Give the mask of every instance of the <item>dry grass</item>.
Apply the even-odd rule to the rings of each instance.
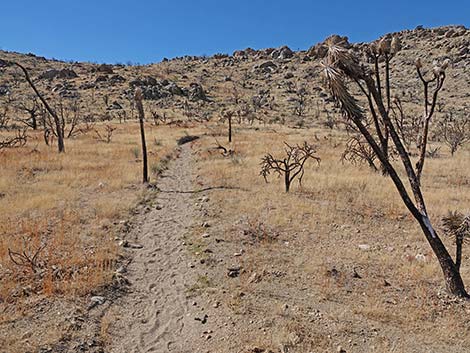
[[[129,218],[129,211],[134,208],[146,191],[141,184],[141,160],[135,157],[135,150],[140,150],[140,138],[137,124],[128,123],[121,125],[117,123],[111,144],[99,142],[90,134],[66,140],[67,154],[58,154],[55,147],[48,148],[42,143],[40,134],[33,134],[27,147],[4,150],[0,152],[0,212],[2,219],[0,226],[0,305],[18,304],[23,297],[34,295],[81,295],[89,293],[110,282],[118,253],[115,237],[120,233],[120,221]],[[150,164],[156,172],[161,160],[166,160],[176,146],[176,139],[183,134],[182,130],[168,127],[155,127],[148,124],[147,131]],[[21,266],[14,263],[10,258],[8,249],[20,254],[24,252],[30,259],[38,251],[34,265]],[[7,311],[0,321],[11,318],[11,312]],[[156,174],[150,177],[155,181]],[[16,262],[21,263],[17,255]]]
[[[246,251],[241,263],[247,274],[231,291],[243,291],[250,300],[229,299],[229,305],[236,315],[257,312],[276,323],[277,333],[284,337],[271,342],[267,347],[278,348],[281,341],[290,342],[293,327],[311,327],[311,317],[306,317],[304,312],[314,308],[323,313],[319,327],[326,322],[331,328],[305,336],[299,328],[297,335],[302,338],[295,351],[308,351],[309,344],[336,349],[337,345],[362,345],[363,330],[369,331],[366,347],[372,351],[404,351],[407,345],[426,340],[424,331],[439,331],[431,341],[452,347],[460,341],[459,334],[468,321],[470,312],[468,306],[453,305],[444,294],[444,283],[439,266],[418,227],[408,213],[389,179],[371,171],[367,166],[357,167],[341,163],[340,158],[346,138],[341,133],[322,130],[293,130],[280,126],[256,131],[238,126],[235,130],[233,147],[235,155],[229,158],[205,152],[214,143],[205,139],[200,147],[201,159],[198,163],[201,179],[212,185],[224,185],[241,188],[228,192],[214,192],[210,198],[217,206],[218,222],[235,249],[242,247]],[[425,195],[432,218],[435,224],[450,208],[468,212],[470,203],[470,177],[468,173],[469,149],[462,150],[453,159],[444,148],[440,158],[428,159],[425,168]],[[308,165],[301,187],[294,181],[291,193],[285,194],[282,178],[271,177],[267,185],[259,174],[261,157],[267,152],[282,153],[283,142],[300,143],[305,140],[316,145],[322,160],[320,168],[314,162]],[[255,222],[261,223],[278,235],[273,242],[247,242],[244,230]],[[285,319],[271,305],[279,306],[286,303],[300,307],[299,312]],[[465,282],[470,283],[470,260],[465,256],[462,272]],[[398,342],[393,338],[413,331],[415,342]],[[247,334],[247,346],[260,341],[259,332]],[[247,280],[254,273],[260,274],[260,283],[247,284]],[[328,332],[333,337],[325,341],[318,340]],[[445,240],[453,254],[453,244]],[[366,250],[359,248],[360,244],[370,247]],[[221,126],[218,133],[225,134]]]

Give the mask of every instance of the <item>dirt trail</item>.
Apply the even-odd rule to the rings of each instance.
[[[131,283],[131,292],[116,303],[113,310],[114,315],[109,346],[105,351],[112,353],[170,352],[195,352],[192,346],[200,335],[200,322],[194,318],[197,313],[192,313],[186,296],[187,288],[194,283],[195,274],[188,270],[191,260],[184,248],[184,237],[195,223],[198,213],[195,209],[191,193],[160,192],[152,209],[141,217],[136,228],[128,239],[135,244],[141,245],[142,249],[133,249],[133,259],[128,268],[128,278]],[[170,164],[169,168],[159,180],[157,186],[164,191],[188,191],[192,189],[193,175],[191,171],[192,150],[189,145],[184,145],[178,158]]]

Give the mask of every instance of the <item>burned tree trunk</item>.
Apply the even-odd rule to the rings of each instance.
[[[264,177],[264,178],[267,183],[267,178],[271,172],[277,173],[280,176],[284,177],[285,190],[287,194],[290,190],[290,187],[293,180],[298,176],[299,184],[301,185],[305,164],[307,160],[312,159],[316,161],[319,165],[321,159],[315,155],[316,151],[314,146],[310,145],[306,141],[301,145],[291,146],[285,142],[286,148],[285,147],[286,157],[282,159],[276,159],[270,154],[265,155],[262,159],[260,175]]]
[[[288,170],[286,170],[285,175],[285,191],[288,193],[290,190],[291,179],[290,178],[290,171]]]
[[[435,66],[432,71],[432,78],[426,79],[421,71],[422,65],[420,60],[416,60],[416,69],[424,88],[424,115],[420,132],[418,160],[414,166],[404,141],[404,136],[400,136],[400,130],[390,115],[389,59],[402,48],[397,37],[392,39],[386,37],[371,45],[370,51],[377,56],[386,56],[386,101],[382,96],[378,66],[375,64],[375,72],[360,61],[359,56],[337,41],[335,37],[329,37],[324,44],[326,51],[323,64],[326,81],[333,97],[340,103],[343,114],[347,119],[353,122],[377,156],[385,172],[392,180],[405,205],[413,216],[417,220],[441,267],[447,288],[451,294],[461,297],[469,297],[466,291],[460,273],[460,260],[458,255],[454,261],[434,229],[428,215],[424,198],[421,187],[421,176],[424,164],[428,139],[429,126],[437,100],[438,94],[442,87],[446,76],[444,71],[448,65],[448,60]],[[353,81],[368,100],[368,107],[375,123],[367,125],[367,116],[356,98],[347,85],[347,80]],[[406,173],[406,177],[399,176],[395,166],[390,163],[390,150],[388,146],[388,138],[390,138]],[[395,97],[394,101],[399,111],[401,121],[405,119],[399,98]],[[432,82],[434,86],[430,101],[428,91]],[[411,190],[411,194],[403,184],[407,178]]]
[[[14,62],[14,64],[20,68],[23,72],[26,80],[31,87],[50,115],[53,117],[57,134],[58,142],[58,149],[59,153],[65,152],[63,129],[61,122],[56,112],[51,107],[46,100],[38,90],[32,81],[27,70],[21,64]]]
[[[231,114],[228,118],[228,141],[229,143],[232,142],[232,116]]]
[[[148,170],[147,151],[145,134],[144,123],[144,112],[142,100],[142,92],[139,87],[135,92],[135,101],[139,116],[139,120],[141,137],[142,152],[143,162],[143,183],[148,183],[149,181],[148,174]]]

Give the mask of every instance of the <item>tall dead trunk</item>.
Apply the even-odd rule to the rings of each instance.
[[[444,276],[447,289],[451,294],[461,297],[469,298],[470,297],[466,291],[465,286],[460,273],[459,262],[457,258],[455,263],[451,256],[431,225],[427,217],[424,216],[417,220],[419,222],[423,232],[437,258]]]
[[[379,159],[383,167],[394,183],[403,201],[410,212],[419,223],[426,238],[437,258],[443,272],[446,285],[449,292],[454,295],[469,298],[460,274],[461,250],[461,245],[457,244],[457,252],[455,262],[434,229],[429,219],[421,187],[421,176],[426,156],[426,148],[428,140],[429,126],[436,105],[439,92],[442,88],[446,76],[445,71],[449,64],[449,60],[436,64],[432,71],[433,77],[425,78],[421,71],[422,64],[419,58],[415,62],[418,75],[423,84],[424,94],[424,113],[420,132],[418,160],[414,168],[409,151],[405,146],[403,140],[390,115],[390,91],[389,60],[402,48],[398,36],[391,39],[384,38],[367,48],[376,56],[375,73],[368,70],[362,64],[358,55],[347,48],[328,41],[324,65],[324,73],[333,96],[339,101],[344,115],[352,119]],[[353,80],[368,100],[370,112],[375,124],[368,124],[364,111],[358,103],[359,101],[349,90],[345,77]],[[403,182],[404,178],[400,176],[389,158],[388,139],[389,136],[405,170],[412,194],[409,193]],[[384,101],[381,89],[377,56],[384,56],[386,61],[386,101]],[[396,96],[394,104],[398,107],[394,117],[403,122],[405,117],[399,98]],[[430,101],[428,88],[432,82],[434,88]]]
[[[286,192],[289,192],[290,190],[290,185],[291,181],[290,178],[290,174],[289,170],[286,170],[285,175],[285,188]]]
[[[148,170],[147,151],[145,134],[144,123],[144,112],[142,100],[142,92],[140,88],[138,88],[135,93],[135,100],[137,108],[139,115],[139,119],[141,138],[142,149],[143,163],[143,183],[148,183],[149,181],[148,174]]]
[[[63,127],[59,118],[57,114],[50,106],[46,100],[38,90],[30,78],[29,74],[25,67],[20,64],[15,62],[14,64],[20,68],[23,72],[25,76],[26,80],[31,87],[46,109],[51,116],[53,117],[57,134],[58,142],[58,149],[59,153],[65,152],[64,137],[63,131]]]
[[[34,113],[30,113],[31,117],[31,125],[33,129],[33,130],[37,130],[37,121],[36,114]]]

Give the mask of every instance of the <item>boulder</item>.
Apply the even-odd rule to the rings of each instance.
[[[123,108],[119,102],[115,101],[107,108],[110,110],[122,110]]]
[[[266,73],[271,73],[276,71],[277,69],[277,65],[272,61],[267,61],[259,65],[255,65],[253,68],[253,71],[257,72]]]
[[[108,81],[108,77],[105,75],[100,75],[95,79],[95,83],[104,82]]]
[[[51,69],[44,72],[39,76],[39,79],[43,79],[52,80],[57,78],[62,79],[67,79],[76,78],[79,76],[73,70],[69,69],[65,69],[59,70],[55,69]]]
[[[294,56],[294,52],[287,46],[283,46],[279,48],[272,51],[270,54],[273,59],[278,59],[282,60],[291,58]]]
[[[196,83],[191,83],[189,88],[188,95],[188,96],[191,101],[206,100],[207,100],[203,87],[200,84]]]
[[[116,74],[116,75],[111,76],[109,80],[110,82],[115,83],[121,83],[126,81],[126,80],[123,76],[119,75]]]
[[[147,100],[156,100],[170,96],[170,93],[167,91],[160,88],[162,87],[156,86],[143,86],[142,89],[143,94],[143,98]]]
[[[112,65],[106,64],[100,64],[96,69],[96,71],[101,73],[108,74],[112,74],[114,73]]]
[[[84,83],[79,86],[79,89],[85,90],[95,88],[95,83],[91,82],[86,82],[88,83]]]
[[[291,72],[289,72],[285,74],[284,78],[286,79],[290,79],[294,77],[294,74]]]
[[[142,78],[138,78],[129,82],[129,85],[134,88],[135,87],[152,86],[156,86],[158,85],[158,81],[154,78],[150,76],[146,76]]]
[[[247,56],[245,51],[241,50],[236,50],[238,51],[234,51],[233,54],[234,57],[245,57]]]
[[[182,89],[177,85],[174,83],[172,82],[165,86],[165,87],[171,94],[176,95],[183,95],[184,93]]]

